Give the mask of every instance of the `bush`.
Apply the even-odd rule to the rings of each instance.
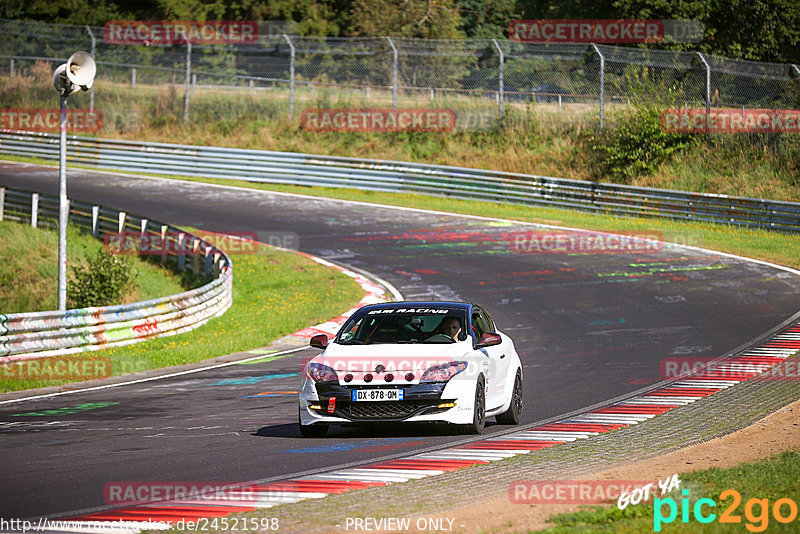
[[[660,112],[656,107],[638,108],[624,114],[607,128],[605,132],[591,136],[590,148],[597,178],[603,180],[611,176],[613,181],[628,184],[635,178],[653,173],[659,166],[673,154],[684,151],[696,144],[700,138],[698,134],[665,132],[660,125]]]
[[[133,267],[126,260],[101,249],[83,265],[72,268],[74,279],[68,287],[68,298],[71,308],[81,308],[119,304],[122,298],[133,289],[137,274]]]

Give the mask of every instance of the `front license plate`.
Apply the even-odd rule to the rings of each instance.
[[[400,401],[404,400],[404,390],[400,389],[361,389],[359,390],[352,390],[351,398],[353,402],[360,401]]]

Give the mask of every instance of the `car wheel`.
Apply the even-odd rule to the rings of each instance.
[[[496,421],[501,424],[516,425],[520,423],[523,410],[522,385],[522,378],[521,373],[518,369],[516,375],[512,393],[511,403],[507,411],[496,416]]]
[[[299,413],[298,415],[298,425],[301,436],[307,438],[320,438],[324,437],[327,433],[330,425],[323,424],[303,425],[299,418]]]
[[[483,376],[480,376],[477,382],[475,392],[475,404],[473,414],[473,422],[463,427],[464,433],[473,434],[482,434],[485,427],[485,385]]]

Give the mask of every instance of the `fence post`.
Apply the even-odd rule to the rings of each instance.
[[[134,89],[136,88],[136,67],[132,67],[131,72],[131,88]]]
[[[392,38],[387,36],[386,38],[393,52],[393,75],[392,90],[393,106],[393,110],[396,110],[397,106],[397,95],[398,73],[398,51],[394,44]]]
[[[12,79],[14,77],[15,63],[15,61],[13,57],[11,58],[10,59],[10,64],[9,75]]]
[[[178,270],[183,271],[186,269],[185,261],[186,234],[181,231],[178,235],[177,251],[178,255]]]
[[[706,129],[707,137],[710,137],[711,132],[710,127],[710,107],[711,77],[711,71],[710,66],[703,54],[699,52],[696,52],[704,66],[706,71],[705,96],[706,118]]]
[[[289,78],[290,85],[290,119],[293,119],[295,99],[295,61],[296,53],[295,48],[287,34],[282,34],[290,49],[290,80]]]
[[[499,54],[499,120],[502,121],[503,119],[504,107],[504,54],[496,39],[492,39],[493,42]]]
[[[191,54],[192,46],[187,36],[186,43],[187,47],[186,62],[185,94],[184,113],[184,122],[188,122],[189,118],[189,105],[190,101],[191,79]]]
[[[39,197],[39,193],[33,193],[31,201],[31,228],[37,228],[38,224],[38,213]]]
[[[92,209],[92,234],[95,238],[98,236],[99,222],[99,206],[93,204]]]
[[[91,26],[86,25],[85,27],[91,39],[91,56],[96,59],[96,40],[94,35],[90,27]],[[91,85],[90,92],[90,112],[94,112],[94,84]]]
[[[591,45],[600,58],[600,101],[599,105],[600,121],[600,131],[602,131],[604,126],[604,111],[605,89],[604,84],[605,58],[595,43],[591,43]]]

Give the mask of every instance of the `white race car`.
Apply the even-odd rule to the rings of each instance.
[[[306,364],[299,399],[299,428],[304,437],[323,437],[330,425],[369,424],[409,422],[451,423],[470,433],[483,433],[486,417],[495,417],[500,424],[519,424],[523,407],[522,389],[523,379],[521,362],[510,338],[498,331],[488,313],[476,304],[449,302],[396,302],[365,306],[353,314],[332,340],[322,333],[311,338],[311,346],[325,350]]]

